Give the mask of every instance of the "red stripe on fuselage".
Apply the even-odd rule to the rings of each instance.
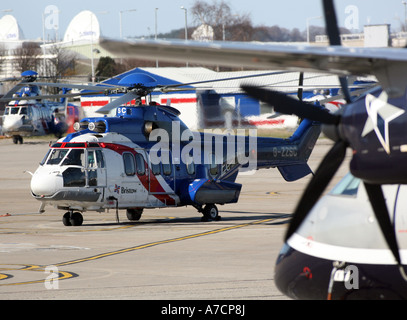
[[[137,175],[145,189],[151,191],[157,199],[168,205],[175,205],[175,200],[167,194],[164,192],[166,192],[160,183],[157,178],[153,173],[147,162],[144,159],[145,167],[148,171],[148,175],[146,174],[141,176]],[[125,152],[129,152],[134,155],[138,153],[137,151],[130,147],[118,144],[108,143],[100,143],[100,146],[114,151],[121,155]],[[148,177],[150,177],[150,185],[149,182]],[[162,193],[164,194],[154,194],[155,193]],[[150,186],[150,190],[149,189]]]

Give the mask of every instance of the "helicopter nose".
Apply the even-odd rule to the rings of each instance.
[[[48,170],[44,167],[40,167],[33,175],[31,179],[31,189],[32,193],[36,196],[50,196],[54,194],[63,187],[63,180],[61,172],[57,170]]]
[[[16,130],[22,126],[23,122],[21,116],[7,116],[3,118],[3,130],[7,131]]]

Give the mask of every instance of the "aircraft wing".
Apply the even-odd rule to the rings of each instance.
[[[244,42],[222,42],[218,41],[210,42],[185,41],[166,41],[162,40],[150,41],[145,40],[129,41],[121,41],[106,39],[101,39],[100,44],[103,48],[120,57],[136,57],[151,60],[159,60],[183,63],[187,61],[193,63],[262,69],[270,69],[320,72],[337,74],[342,76],[351,75],[375,75],[384,88],[403,92],[407,84],[407,50],[400,48],[357,48],[337,46],[315,46],[286,44],[288,45]]]

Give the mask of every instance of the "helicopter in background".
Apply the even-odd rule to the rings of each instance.
[[[74,104],[68,102],[64,96],[59,102],[41,99],[41,90],[36,82],[38,74],[34,71],[28,70],[21,73],[22,80],[1,98],[0,101],[4,101],[8,102],[5,108],[4,114],[2,117],[2,132],[5,136],[12,137],[14,144],[23,143],[23,137],[36,136],[40,136],[52,134],[59,138],[65,134],[73,131],[73,124],[81,119],[83,116],[81,108]],[[63,95],[70,91],[63,87]]]
[[[156,83],[155,79],[145,74],[132,74],[121,79],[119,84],[126,93],[97,111],[107,114],[114,108],[117,114],[113,117],[87,117],[74,125],[77,132],[69,134],[52,145],[37,170],[32,174],[31,191],[34,198],[41,202],[39,211],[43,212],[48,204],[65,211],[62,221],[65,226],[78,226],[83,224],[83,213],[87,211],[103,212],[108,209],[125,209],[129,220],[139,220],[144,209],[183,206],[190,205],[202,213],[204,221],[220,219],[217,206],[237,202],[242,185],[235,182],[239,171],[269,168],[277,168],[286,181],[295,181],[311,173],[307,161],[320,134],[320,126],[318,122],[303,120],[289,139],[259,137],[255,134],[237,135],[230,132],[192,132],[179,118],[180,112],[173,107],[156,103],[143,104],[144,97],[156,90],[179,90],[182,84],[162,87]],[[136,106],[124,106],[130,100],[136,100]]]

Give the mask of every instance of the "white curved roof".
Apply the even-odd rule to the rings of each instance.
[[[5,41],[22,40],[23,36],[20,28],[18,24],[16,19],[11,15],[4,15],[0,20],[0,41]]]
[[[63,42],[67,42],[85,40],[95,40],[99,39],[100,35],[100,26],[97,18],[95,14],[88,10],[84,10],[75,16],[71,21],[65,33]]]

